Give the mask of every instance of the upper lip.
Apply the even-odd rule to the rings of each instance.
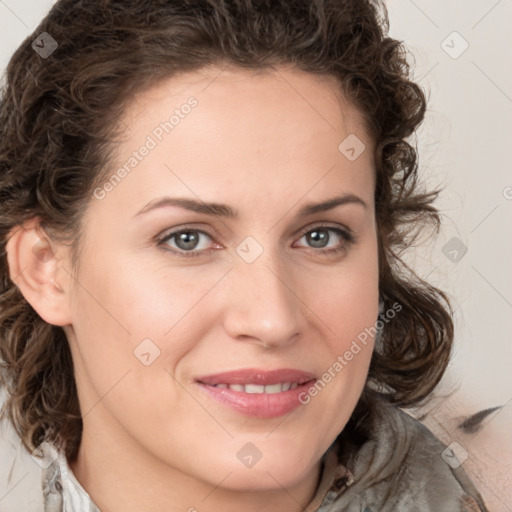
[[[266,370],[254,368],[249,368],[225,372],[198,377],[194,381],[204,384],[213,386],[219,384],[252,384],[269,385],[281,383],[295,383],[302,384],[317,378],[312,373],[294,369],[286,369]]]

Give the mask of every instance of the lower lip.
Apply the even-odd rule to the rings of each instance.
[[[281,416],[289,413],[300,406],[299,396],[309,388],[315,381],[308,381],[294,389],[277,393],[250,393],[235,391],[228,388],[219,388],[201,383],[197,384],[213,398],[232,409],[248,416],[263,418],[272,418]]]

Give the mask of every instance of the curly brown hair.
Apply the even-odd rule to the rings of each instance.
[[[380,398],[405,408],[426,400],[441,378],[449,361],[453,339],[453,312],[446,294],[424,281],[400,258],[404,250],[412,246],[425,225],[439,231],[440,215],[433,203],[440,191],[419,190],[417,151],[408,141],[425,116],[426,100],[423,90],[411,80],[407,51],[401,41],[388,37],[389,24],[386,6],[370,0],[95,0],[60,0],[11,58],[0,97],[0,381],[8,396],[1,414],[9,419],[30,452],[45,439],[64,449],[69,460],[75,459],[81,438],[82,424],[71,355],[64,329],[44,322],[28,303],[10,278],[5,248],[11,231],[36,216],[52,236],[71,244],[74,266],[79,263],[82,217],[95,187],[107,175],[115,139],[123,131],[118,119],[135,94],[165,78],[211,65],[232,65],[260,71],[284,64],[323,77],[334,77],[347,98],[363,115],[375,146],[376,187],[375,198],[379,259],[379,289],[386,308],[398,301],[403,310],[382,329],[372,357],[366,387],[342,435],[353,440],[365,438],[365,419],[372,409],[372,401]],[[53,54],[44,59],[31,46],[36,37],[45,31],[59,43]]]

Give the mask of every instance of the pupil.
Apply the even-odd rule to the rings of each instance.
[[[316,230],[311,232],[309,236],[310,240],[312,243],[313,247],[323,247],[325,246],[327,241],[328,241],[328,236],[326,232],[324,231],[320,231]]]

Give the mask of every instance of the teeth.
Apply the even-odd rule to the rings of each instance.
[[[272,394],[273,393],[280,393],[282,390],[282,384],[275,384],[273,385],[266,385],[264,388],[264,392]]]
[[[264,393],[265,391],[265,386],[261,385],[250,384],[246,384],[245,387],[245,392],[248,393],[254,394],[257,393]]]
[[[279,383],[271,385],[245,384],[226,384],[224,383],[215,385],[215,387],[223,389],[229,389],[233,391],[249,393],[250,394],[260,394],[264,393],[269,394],[274,394],[291,390],[295,389],[299,386],[297,382],[292,383],[286,382],[288,383]]]

